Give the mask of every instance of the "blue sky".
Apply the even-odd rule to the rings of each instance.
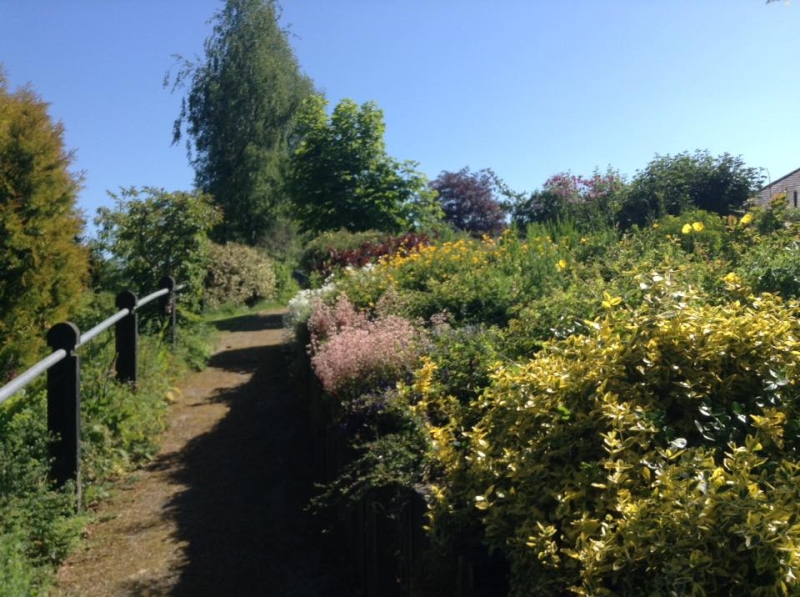
[[[333,104],[347,96],[359,102],[375,100],[385,112],[387,151],[398,160],[413,159],[431,179],[443,170],[492,168],[515,190],[533,190],[558,171],[586,174],[611,166],[631,177],[655,156],[699,149],[742,156],[748,165],[767,169],[773,180],[800,166],[798,106],[800,102],[800,5],[748,0],[449,0],[283,0],[283,23],[289,27],[300,65]],[[67,147],[76,153],[74,167],[86,176],[79,204],[91,220],[98,206],[111,204],[105,191],[130,186],[154,186],[174,190],[190,190],[194,177],[183,146],[171,146],[172,124],[178,113],[181,95],[162,88],[165,73],[174,65],[173,55],[201,56],[211,17],[222,0],[0,0],[0,58],[12,89],[29,82],[50,107],[51,116],[65,124]]]

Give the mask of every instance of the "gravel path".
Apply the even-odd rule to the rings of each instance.
[[[311,492],[310,459],[306,410],[292,394],[284,354],[280,312],[269,312],[226,320],[217,324],[221,331],[217,351],[206,370],[190,376],[182,386],[182,396],[171,406],[169,427],[157,458],[116,490],[113,499],[101,508],[86,545],[61,567],[53,594],[60,597],[159,596],[209,596],[344,597],[352,595],[329,562],[321,537],[302,510]]]

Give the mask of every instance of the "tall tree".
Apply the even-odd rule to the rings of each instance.
[[[506,207],[495,197],[496,177],[490,170],[483,170],[473,173],[466,167],[457,172],[442,171],[429,185],[438,193],[438,199],[444,215],[443,219],[457,229],[476,235],[485,234],[497,234],[506,227]]]
[[[222,209],[224,218],[212,235],[222,243],[229,240],[255,244],[286,205],[283,186],[297,110],[313,88],[311,81],[302,74],[286,33],[278,24],[279,10],[276,0],[227,0],[224,7],[215,15],[212,35],[205,41],[205,62],[195,63],[182,59],[182,66],[175,79],[173,88],[179,88],[188,83],[188,93],[183,101],[181,112],[174,125],[174,143],[179,142],[185,132],[191,138],[187,145],[198,188],[204,193],[210,194]]]
[[[440,216],[434,194],[428,187],[426,177],[416,170],[416,163],[410,161],[400,162],[387,155],[383,136],[385,129],[383,113],[373,101],[360,105],[349,99],[341,100],[329,118],[326,110],[327,102],[323,97],[316,95],[307,100],[302,111],[298,130],[301,140],[292,157],[289,187],[297,216],[304,231],[319,232],[344,228],[353,232],[373,229],[390,232],[397,232],[425,226]]]
[[[46,105],[29,87],[10,92],[0,66],[0,384],[11,369],[31,364],[41,356],[48,326],[69,317],[78,305],[88,271],[88,252],[78,242],[84,223],[75,203],[80,186],[80,177],[69,170],[73,155],[64,148],[62,124],[51,121]]]

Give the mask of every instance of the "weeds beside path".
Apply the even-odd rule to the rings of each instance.
[[[206,370],[189,376],[170,412],[170,425],[157,458],[116,491],[113,499],[101,508],[85,548],[67,561],[59,572],[55,596],[230,596],[333,597],[350,595],[327,562],[319,539],[303,510],[310,494],[310,460],[306,412],[292,393],[282,346],[281,312],[266,312],[219,321],[219,347]]]

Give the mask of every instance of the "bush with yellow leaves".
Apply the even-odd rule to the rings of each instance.
[[[409,391],[417,395],[417,411],[425,415],[439,482],[432,490],[431,527],[434,537],[455,527],[454,518],[478,520],[490,548],[502,552],[510,563],[512,595],[783,595],[800,593],[800,462],[799,386],[795,383],[800,365],[800,328],[797,305],[769,294],[713,306],[661,276],[646,291],[642,305],[629,309],[609,295],[605,315],[587,323],[588,332],[548,343],[531,361],[497,365],[481,398],[465,406],[437,392],[435,363],[426,360]]]
[[[224,305],[233,306],[251,305],[263,300],[273,299],[276,295],[276,275],[273,261],[264,253],[255,248],[234,243],[220,245],[211,243],[210,248],[210,257],[205,286],[205,299],[207,307],[216,308]]]

